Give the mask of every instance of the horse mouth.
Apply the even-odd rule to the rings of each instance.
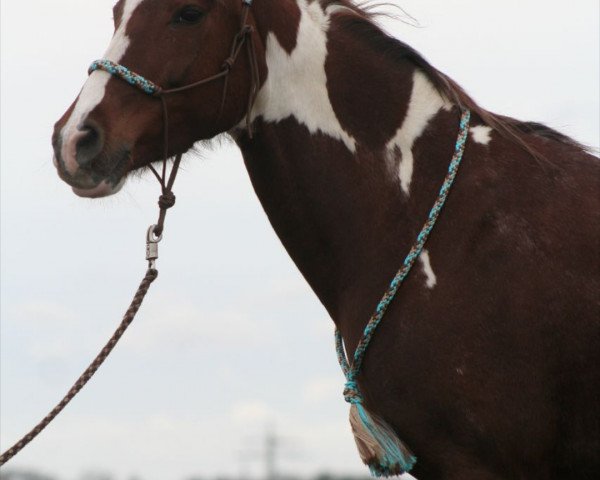
[[[71,186],[74,193],[78,196],[86,198],[95,198],[104,197],[115,194],[120,191],[125,182],[126,178],[131,162],[131,152],[128,150],[122,150],[116,155],[109,156],[104,155],[94,162],[93,168],[81,167],[72,175],[67,172],[60,158],[54,157],[54,163],[61,179]]]
[[[94,187],[90,188],[80,188],[73,186],[72,187],[73,192],[78,196],[84,198],[100,198],[110,196],[115,194],[119,192],[123,186],[126,180],[126,177],[122,177],[122,178],[116,185],[106,181],[103,181]]]

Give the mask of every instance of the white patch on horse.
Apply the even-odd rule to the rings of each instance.
[[[426,277],[426,285],[429,289],[433,289],[437,283],[437,278],[433,270],[431,265],[431,261],[429,253],[427,250],[423,250],[419,258],[422,264],[423,270]]]
[[[471,127],[470,131],[474,142],[488,146],[492,138],[491,137],[492,128],[488,126],[475,126]]]
[[[85,120],[91,111],[101,103],[104,97],[107,84],[111,77],[109,73],[102,71],[95,71],[88,78],[81,91],[71,115],[62,130],[61,135],[63,145],[61,153],[66,170],[73,176],[79,167],[76,160],[76,145],[78,138],[77,134],[79,127]],[[126,34],[127,26],[134,11],[144,0],[126,0],[121,21],[103,58],[118,63],[125,54],[129,45],[130,40]]]
[[[388,155],[393,158],[400,150],[401,158],[399,169],[399,177],[403,191],[409,196],[414,168],[414,158],[412,150],[415,142],[423,133],[432,119],[443,108],[447,108],[452,105],[439,94],[423,72],[417,70],[414,75],[412,93],[406,117],[394,137],[387,144]]]
[[[268,69],[268,76],[258,95],[252,114],[253,119],[261,116],[266,122],[279,122],[292,116],[300,123],[306,126],[312,134],[321,133],[342,141],[351,152],[356,152],[356,141],[342,127],[332,107],[328,93],[325,66],[327,55],[327,35],[330,17],[336,10],[324,12],[319,2],[308,3],[304,0],[298,0],[301,16],[296,47],[289,55],[272,32],[268,34],[266,44],[266,58]]]

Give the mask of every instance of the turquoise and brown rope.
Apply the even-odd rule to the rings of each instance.
[[[134,72],[122,65],[113,62],[107,59],[93,61],[88,70],[88,74],[101,70],[122,79],[131,85],[141,90],[148,95],[155,95],[161,93],[161,88],[153,82]]]
[[[416,458],[385,422],[365,409],[361,393],[357,381],[366,352],[376,331],[395,296],[421,254],[445,204],[456,177],[463,158],[469,130],[471,113],[466,109],[461,115],[460,130],[452,160],[446,177],[426,222],[419,234],[416,241],[390,285],[364,330],[363,335],[354,353],[352,364],[347,361],[342,335],[338,329],[335,334],[338,360],[346,378],[344,393],[345,400],[351,404],[351,421],[357,445],[362,458],[375,476],[387,476],[398,475],[410,471],[416,462]]]

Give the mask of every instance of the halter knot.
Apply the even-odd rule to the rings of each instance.
[[[160,209],[163,210],[167,210],[175,206],[176,202],[176,197],[172,192],[168,191],[162,194],[159,198],[158,204]]]
[[[245,36],[250,35],[254,32],[254,29],[252,25],[250,25],[246,24],[239,33],[238,36],[239,40],[240,40],[245,37]]]
[[[228,71],[232,69],[235,62],[235,59],[231,57],[228,57],[223,63],[221,67],[222,70],[226,70]]]
[[[348,380],[345,385],[344,392],[343,391],[344,398],[347,403],[354,404],[363,404],[363,398],[358,388],[356,381],[352,380]]]

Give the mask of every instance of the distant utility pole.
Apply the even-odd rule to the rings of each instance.
[[[277,456],[279,452],[280,440],[273,431],[267,430],[264,441],[264,456],[265,464],[266,480],[278,480],[278,476],[276,468],[277,462]]]
[[[285,439],[277,435],[273,426],[266,429],[265,434],[261,441],[262,445],[256,448],[249,448],[238,452],[238,459],[240,462],[240,471],[239,476],[241,480],[248,476],[245,470],[244,465],[246,459],[262,460],[264,472],[264,480],[281,480],[281,476],[278,470],[279,460],[281,458]],[[254,444],[258,443],[255,439]]]

